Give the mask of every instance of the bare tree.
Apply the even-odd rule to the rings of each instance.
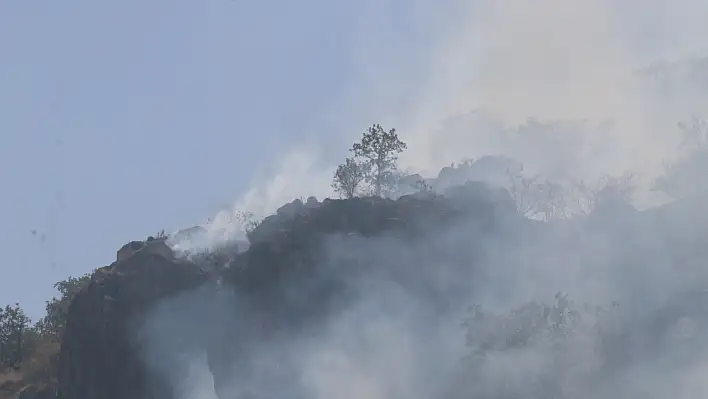
[[[612,176],[606,175],[600,180],[600,184],[596,193],[597,201],[599,203],[614,201],[631,202],[636,191],[635,174],[629,172],[619,176]]]
[[[665,167],[664,173],[655,180],[654,188],[673,198],[681,198],[693,194],[704,192],[708,189],[708,179],[705,179],[705,171],[708,167],[708,121],[695,116],[688,122],[682,122],[678,124],[682,134],[683,138],[678,148],[679,158]]]
[[[576,180],[571,180],[569,189],[573,204],[574,209],[572,212],[577,214],[584,215],[590,214],[596,205],[596,200],[595,189],[583,180]]]
[[[513,171],[507,167],[506,174],[508,181],[508,190],[511,197],[514,201],[516,205],[517,211],[521,216],[532,218],[538,213],[539,197],[540,188],[537,182],[537,176],[531,177],[527,177],[523,175],[523,168],[517,171]]]
[[[259,226],[262,221],[256,218],[252,212],[248,211],[236,211],[235,214],[235,218],[242,226],[245,232],[249,234]]]
[[[416,180],[414,184],[414,188],[419,192],[426,193],[433,193],[434,191],[431,185],[425,180],[421,178],[421,179]]]
[[[355,196],[359,187],[364,180],[365,176],[363,165],[357,162],[352,158],[346,158],[345,163],[338,166],[334,174],[332,187],[337,193],[346,198],[351,198]]]
[[[635,176],[633,173],[625,173],[624,175],[618,176],[614,176],[604,175],[593,187],[582,180],[572,181],[571,185],[572,195],[577,214],[588,215],[600,205],[612,202],[619,202],[630,203],[636,191]]]
[[[571,214],[569,207],[567,191],[565,187],[560,183],[547,180],[544,183],[539,185],[539,191],[538,210],[543,216],[544,220],[548,221],[568,218]]]
[[[630,173],[619,176],[604,176],[594,184],[588,184],[584,180],[556,181],[546,180],[541,182],[538,176],[527,177],[523,173],[523,168],[517,171],[507,170],[508,188],[510,195],[516,204],[517,210],[523,217],[535,218],[548,221],[568,218],[575,214],[588,215],[599,205],[612,202],[619,202],[630,203],[635,192],[636,186],[634,182],[635,175]]]

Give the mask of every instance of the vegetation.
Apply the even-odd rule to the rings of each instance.
[[[362,165],[352,158],[346,158],[345,162],[337,167],[334,175],[334,179],[332,186],[335,192],[346,198],[353,198],[356,194],[365,177],[364,169]]]
[[[262,220],[257,219],[253,213],[248,211],[242,211],[244,212],[238,211],[240,212],[236,212],[236,219],[241,225],[246,233],[249,234],[259,226]]]
[[[11,370],[19,375],[24,382],[45,381],[55,379],[57,374],[56,362],[64,329],[66,325],[69,305],[76,294],[86,287],[90,280],[90,273],[80,277],[72,277],[56,283],[54,287],[58,290],[60,295],[46,302],[46,315],[32,325],[30,319],[18,304],[0,309],[0,366],[6,370]]]
[[[705,172],[708,168],[708,122],[701,118],[694,116],[691,120],[679,123],[678,127],[682,133],[682,140],[678,148],[680,157],[667,165],[665,172],[655,180],[655,188],[673,198],[682,198],[692,194],[704,193],[708,188],[708,181],[705,177]]]
[[[29,324],[29,319],[19,305],[18,303],[13,306],[7,305],[4,309],[0,309],[0,364],[6,368],[18,368],[23,359],[26,354],[25,347],[25,333]]]
[[[369,194],[380,196],[391,193],[395,190],[399,176],[397,164],[398,155],[408,147],[398,136],[395,129],[385,130],[380,124],[374,124],[363,133],[359,142],[354,143],[350,151],[355,157],[347,158],[344,163],[338,167],[334,174],[333,188],[341,195],[348,198],[355,196],[359,190],[362,182],[368,183]]]
[[[619,307],[618,302],[612,302],[607,306],[591,306],[587,303],[580,309],[566,294],[557,293],[552,304],[528,303],[505,314],[486,313],[479,304],[469,308],[469,316],[462,322],[466,332],[466,345],[469,351],[464,360],[459,380],[453,389],[458,392],[464,392],[470,397],[519,397],[552,398],[575,397],[572,393],[580,389],[591,389],[589,382],[603,368],[603,362],[593,364],[577,360],[584,357],[580,350],[588,345],[588,340],[593,343],[599,357],[604,353],[612,355],[605,346],[610,345],[614,325],[612,321]],[[500,360],[507,356],[517,356],[516,360],[524,358],[522,353],[532,351],[535,361],[531,367],[527,367],[520,361],[506,366],[512,367],[507,373],[500,373],[495,370]]]
[[[156,240],[160,240],[163,241],[167,240],[169,236],[165,231],[164,229],[159,231],[158,231],[155,236],[149,236],[147,239],[148,242]]]
[[[581,311],[564,295],[558,294],[553,305],[531,303],[502,316],[483,312],[480,306],[473,307],[464,323],[470,352],[466,358],[468,373],[482,369],[491,356],[499,352],[540,345],[556,348],[581,333],[602,333],[599,329],[611,311],[601,308]],[[503,178],[499,184],[508,191],[521,216],[549,221],[590,214],[599,206],[617,201],[627,203],[631,202],[636,189],[635,175],[630,173],[619,176],[606,176],[591,184],[581,180],[555,180],[536,174],[527,174],[521,164],[516,167],[502,157],[489,156],[478,160],[469,160],[445,169],[453,175],[472,176],[482,162],[496,161]],[[19,374],[27,382],[57,378],[56,360],[66,325],[69,307],[73,298],[90,283],[90,273],[77,277],[70,277],[55,284],[59,295],[46,302],[45,315],[33,324],[18,303],[0,308],[0,368]],[[363,133],[360,140],[352,145],[349,156],[334,170],[332,188],[345,199],[361,195],[390,196],[395,193],[403,177],[410,177],[398,169],[398,157],[407,147],[394,129],[387,130],[375,123]],[[678,125],[685,138],[680,146],[681,156],[667,166],[665,173],[655,181],[655,187],[675,199],[706,190],[708,185],[702,175],[708,166],[708,123],[698,117]],[[234,216],[250,235],[259,224],[252,213],[242,212]],[[429,192],[435,189],[427,179],[415,178],[411,184],[414,190]],[[539,390],[553,394],[562,387],[550,387],[547,376],[539,377]],[[148,240],[165,240],[169,236],[162,230]],[[464,377],[465,383],[472,383],[483,374]],[[542,129],[535,121],[528,129]]]
[[[617,176],[606,175],[592,183],[577,179],[554,180],[525,172],[523,165],[507,157],[488,155],[476,160],[468,159],[457,165],[453,164],[446,169],[451,173],[465,176],[464,181],[474,179],[476,169],[496,169],[505,179],[497,184],[506,189],[516,204],[518,212],[525,217],[546,220],[566,219],[578,215],[588,215],[599,205],[612,202],[631,203],[637,188],[635,176],[632,172]],[[360,141],[353,144],[350,151],[353,155],[337,167],[333,176],[332,189],[343,198],[350,198],[361,195],[389,196],[402,193],[399,182],[408,181],[409,188],[415,191],[430,192],[435,190],[429,182],[417,175],[409,175],[400,171],[397,163],[398,155],[407,149],[407,144],[398,138],[395,128],[386,132],[381,125],[375,124],[362,134]],[[708,129],[703,135],[695,133],[698,127],[688,128],[683,125],[682,129],[692,132],[691,148],[701,148],[699,137],[705,136],[705,146],[708,150]],[[538,135],[545,125],[533,120],[523,127],[524,132],[530,129]],[[667,181],[675,181],[673,175],[663,179]],[[676,173],[677,166],[667,172]],[[686,174],[688,168],[684,167],[681,173]],[[553,132],[555,125],[548,127]]]
[[[67,320],[69,306],[74,296],[87,286],[90,281],[90,273],[77,278],[71,277],[63,281],[58,282],[53,286],[60,292],[60,297],[51,300],[46,302],[46,315],[36,323],[35,328],[40,336],[57,342],[61,341],[62,336]]]

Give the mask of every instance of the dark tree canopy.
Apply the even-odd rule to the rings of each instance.
[[[57,340],[61,340],[61,335],[65,326],[69,306],[74,296],[89,284],[90,280],[90,274],[86,274],[80,277],[70,277],[63,281],[57,283],[53,286],[60,292],[60,297],[46,302],[46,315],[36,323],[36,327],[40,335]]]
[[[29,325],[30,320],[17,303],[13,306],[7,305],[4,309],[0,309],[0,366],[17,368],[22,361],[25,351],[23,343],[25,332]]]

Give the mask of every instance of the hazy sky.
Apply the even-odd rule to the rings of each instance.
[[[73,0],[69,1],[0,1],[0,171],[0,249],[4,255],[0,280],[0,303],[19,301],[33,317],[41,314],[44,301],[53,294],[52,284],[70,275],[78,275],[114,261],[116,249],[131,239],[140,239],[163,228],[170,230],[198,222],[235,199],[246,188],[252,173],[298,137],[332,95],[342,88],[348,73],[348,10],[325,0],[299,2],[203,1],[137,1],[102,2]]]
[[[432,138],[421,133],[445,113],[471,108],[466,83],[477,80],[479,97],[506,105],[509,93],[494,90],[496,83],[519,75],[525,59],[509,59],[510,54],[532,60],[567,52],[571,44],[594,49],[594,60],[616,54],[594,30],[605,26],[607,1],[582,0],[576,14],[564,1],[545,0],[521,13],[508,13],[511,0],[487,3],[476,13],[473,1],[457,0],[268,1],[216,0],[162,2],[130,0],[103,2],[85,0],[47,1],[0,1],[0,218],[0,250],[4,253],[0,281],[0,304],[19,301],[35,319],[42,314],[44,302],[53,295],[52,284],[71,275],[79,275],[114,261],[116,249],[131,239],[141,239],[164,228],[169,231],[194,224],[228,206],[251,186],[254,177],[271,174],[263,168],[272,163],[290,172],[263,189],[273,205],[288,195],[270,195],[280,187],[302,194],[318,191],[332,170],[322,167],[317,184],[297,179],[311,173],[314,163],[341,159],[353,136],[372,122],[419,130],[411,138],[411,151],[428,166],[456,161],[460,147],[459,137],[436,146],[452,151],[452,159],[430,157]],[[703,22],[708,10],[703,1],[682,0],[670,9],[659,9],[660,1],[627,0],[611,12],[627,28],[620,49],[632,48],[634,60],[694,51],[707,32]],[[548,27],[548,18],[567,22],[555,27],[553,54],[535,53],[528,32]],[[564,66],[575,73],[570,77],[588,75],[584,58]],[[312,158],[308,150],[287,152],[304,141],[326,151]],[[579,26],[566,21],[586,22],[583,36],[561,30]],[[468,74],[482,59],[486,72],[470,80]],[[543,103],[549,108],[568,102],[566,97]],[[514,84],[535,81],[534,75],[523,76]],[[513,48],[516,38],[524,36],[523,47]],[[465,52],[473,41],[475,52]]]

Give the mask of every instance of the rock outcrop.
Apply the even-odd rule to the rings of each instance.
[[[201,286],[213,276],[234,292],[232,314],[216,325],[208,343],[208,361],[220,399],[247,397],[255,393],[245,390],[233,391],[234,385],[246,387],[256,359],[262,360],[258,349],[285,336],[312,332],[358,296],[348,283],[367,273],[376,273],[424,299],[432,314],[448,312],[455,297],[464,298],[474,281],[476,261],[482,261],[485,246],[493,240],[497,254],[519,246],[529,237],[538,237],[549,231],[548,225],[523,218],[516,213],[514,203],[504,190],[493,190],[482,184],[470,183],[449,189],[444,195],[422,192],[397,199],[363,198],[318,201],[313,198],[288,204],[266,219],[249,234],[250,248],[244,252],[236,249],[216,257],[192,257],[189,261],[175,256],[163,240],[129,243],[119,251],[117,262],[96,271],[88,288],[76,296],[69,309],[69,317],[61,349],[58,397],[62,399],[173,399],[172,386],[153,374],[141,356],[141,343],[135,336],[149,309],[162,300]],[[601,210],[591,222],[607,228],[609,220],[616,221],[610,226],[618,245],[635,231],[658,227],[640,224],[670,217],[618,207]],[[437,241],[451,242],[464,252],[444,266],[455,279],[440,282],[430,263],[436,260],[434,252],[446,250],[429,243],[442,231],[449,236]],[[624,252],[618,252],[622,262],[643,262],[652,257],[651,241],[634,236]],[[373,243],[381,241],[391,246],[400,245],[412,250],[405,262],[376,262]],[[275,378],[269,383],[287,385],[290,374]],[[575,234],[571,225],[564,236]]]
[[[246,251],[219,258],[230,262],[228,269],[205,267],[206,257],[196,257],[189,261],[175,257],[164,240],[128,243],[118,252],[116,262],[95,272],[87,289],[77,295],[71,305],[61,351],[58,396],[62,399],[174,398],[170,386],[152,373],[140,355],[141,345],[134,335],[149,308],[161,300],[200,286],[216,273],[222,274],[224,284],[234,288],[243,307],[249,307],[251,314],[260,314],[261,324],[254,323],[246,334],[241,327],[224,324],[222,338],[214,340],[209,359],[217,388],[233,380],[233,359],[239,359],[246,368],[250,359],[243,350],[245,344],[261,342],[289,325],[303,325],[325,314],[337,304],[333,299],[341,295],[335,280],[324,280],[313,286],[307,280],[326,259],[322,244],[328,236],[365,237],[392,234],[408,240],[424,236],[431,226],[449,225],[471,218],[483,229],[493,228],[496,218],[503,214],[514,215],[512,202],[480,186],[469,185],[445,196],[429,194],[405,196],[397,200],[370,198],[318,201],[311,197],[304,203],[298,200],[280,209],[276,215],[266,218],[250,235],[251,247]],[[287,285],[305,290],[300,301],[291,301]],[[221,391],[223,399],[229,394]]]
[[[111,265],[96,271],[88,288],[77,295],[71,304],[60,356],[58,397],[64,399],[81,399],[170,398],[169,387],[160,387],[159,381],[152,379],[139,354],[139,343],[135,338],[135,328],[140,325],[142,316],[149,305],[179,292],[194,288],[205,282],[209,277],[194,263],[174,259],[164,241],[157,240],[139,245],[133,244],[130,254],[123,252],[124,256]]]
[[[350,282],[369,273],[382,273],[405,289],[429,298],[431,306],[445,309],[449,304],[442,298],[455,294],[450,291],[467,289],[469,285],[463,278],[457,286],[442,286],[427,282],[429,277],[419,264],[377,262],[363,253],[344,254],[344,248],[356,248],[356,244],[344,244],[349,240],[393,240],[403,246],[424,247],[426,241],[440,232],[458,225],[465,225],[464,230],[482,232],[490,235],[507,233],[533,223],[516,214],[513,202],[504,191],[489,190],[485,185],[472,183],[440,195],[429,193],[405,196],[395,200],[375,197],[340,200],[326,200],[318,206],[307,209],[299,203],[287,208],[294,212],[283,212],[265,219],[251,234],[252,245],[249,250],[235,258],[224,274],[224,283],[238,291],[239,305],[233,309],[248,309],[217,329],[226,332],[222,339],[213,341],[209,361],[219,398],[260,397],[258,393],[245,390],[233,391],[247,384],[254,363],[261,355],[254,349],[278,340],[284,334],[293,334],[315,328],[347,306],[357,295]],[[290,377],[272,376],[273,384],[298,385],[287,381]],[[461,266],[471,271],[474,263]],[[235,383],[234,378],[244,378],[244,382]],[[288,368],[281,365],[273,368]],[[331,240],[340,242],[332,245]]]

